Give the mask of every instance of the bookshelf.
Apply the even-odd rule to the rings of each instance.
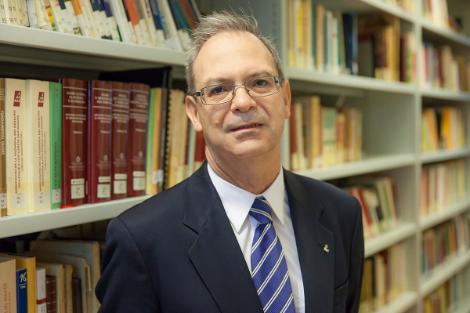
[[[318,169],[308,169],[297,172],[303,175],[326,181],[362,175],[381,174],[392,176],[397,184],[399,222],[396,227],[366,241],[365,253],[368,257],[404,240],[409,261],[407,270],[410,274],[408,290],[392,302],[373,313],[422,312],[422,301],[424,297],[451,277],[470,265],[470,251],[460,254],[437,267],[423,278],[421,274],[421,246],[423,231],[463,213],[470,212],[470,198],[451,205],[447,209],[423,218],[419,215],[420,199],[420,177],[423,165],[464,158],[470,174],[470,92],[456,91],[425,87],[420,84],[423,54],[417,53],[417,79],[416,83],[393,82],[367,77],[344,74],[334,74],[313,69],[305,69],[287,66],[287,0],[260,1],[250,0],[198,0],[198,4],[202,12],[220,9],[241,9],[256,16],[263,33],[271,37],[277,46],[283,61],[286,76],[290,81],[294,93],[322,95],[359,107],[364,115],[364,156],[361,160]],[[31,77],[44,75],[43,70],[49,67],[56,68],[59,73],[84,72],[83,76],[94,77],[100,71],[109,71],[142,69],[166,65],[174,66],[174,78],[181,80],[183,76],[184,53],[166,48],[157,48],[90,38],[9,25],[0,24],[0,77],[19,75],[24,77],[31,71]],[[466,36],[435,25],[421,16],[421,0],[415,2],[416,11],[411,12],[381,0],[346,0],[320,1],[329,9],[346,11],[386,13],[399,18],[405,29],[410,29],[416,36],[416,43],[419,48],[423,39],[440,44],[448,44],[458,52],[468,56],[470,52],[470,12],[465,10]],[[0,218],[0,238],[4,238],[112,218],[133,205],[146,199],[146,196],[97,204],[84,205],[76,208],[28,215]],[[421,153],[421,110],[427,105],[443,106],[448,104],[455,105],[464,111],[466,146],[456,150]],[[284,133],[283,148],[283,164],[289,164],[289,136]],[[460,302],[456,312],[470,312],[470,300]],[[467,193],[470,194],[470,182],[467,177]],[[470,279],[467,279],[466,291],[470,289]],[[456,8],[455,0],[449,8]]]

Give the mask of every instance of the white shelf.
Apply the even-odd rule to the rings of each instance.
[[[431,215],[423,218],[420,222],[420,230],[424,230],[434,226],[440,223],[458,215],[470,209],[470,198],[465,200],[454,204],[448,208],[438,212],[434,213]]]
[[[470,47],[470,37],[457,33],[449,29],[434,25],[433,23],[423,18],[419,19],[423,29],[423,30],[443,38],[450,41],[461,45],[465,47]]]
[[[422,88],[420,91],[423,97],[453,101],[469,102],[470,100],[470,92],[458,91],[452,91],[444,89],[428,88]]]
[[[381,91],[404,94],[414,94],[417,90],[417,86],[415,85],[399,82],[390,82],[367,77],[342,74],[335,74],[317,71],[315,70],[307,70],[292,68],[287,68],[286,72],[286,77],[290,80],[296,80],[306,82],[312,82],[320,84],[337,86],[355,88],[366,90],[374,90]]]
[[[418,297],[416,292],[408,291],[401,295],[396,299],[392,302],[381,308],[377,310],[374,310],[373,313],[402,313],[409,309],[410,308],[415,304],[416,304],[417,300]]]
[[[412,165],[415,161],[415,156],[412,154],[401,154],[399,155],[395,155],[367,158],[360,161],[350,162],[320,169],[296,171],[298,174],[321,180],[327,180],[365,174]]]
[[[468,148],[449,150],[442,150],[434,152],[429,152],[421,153],[420,158],[421,163],[426,164],[424,163],[439,162],[455,159],[462,158],[470,156],[470,148],[466,147]]]
[[[392,229],[384,233],[369,239],[365,240],[365,257],[368,257],[397,243],[409,237],[410,237],[416,233],[416,224],[412,223],[400,223]]]
[[[36,213],[0,218],[0,238],[2,238],[41,231],[86,223],[108,219],[115,217],[129,208],[149,198],[149,196],[136,197],[94,204],[87,204],[79,206],[75,208],[70,208],[53,210],[46,212]]]
[[[185,61],[184,53],[165,48],[149,47],[101,39],[97,39],[81,36],[19,26],[0,24],[0,61],[61,67],[66,68],[76,68],[94,70],[124,70],[154,67],[160,65],[174,65],[183,66]]]
[[[424,275],[428,278],[422,279],[421,284],[421,293],[423,297],[427,295],[435,289],[444,283],[470,263],[470,251],[466,251],[466,252],[450,258],[449,260],[439,265],[431,271],[432,272]]]

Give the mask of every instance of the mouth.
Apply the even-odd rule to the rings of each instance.
[[[262,124],[258,123],[249,123],[251,124],[246,124],[237,126],[232,128],[231,131],[232,132],[240,131],[241,130],[245,130],[254,129],[258,128],[262,126]]]

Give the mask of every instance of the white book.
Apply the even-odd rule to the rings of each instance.
[[[39,313],[47,313],[46,291],[46,272],[45,268],[39,267],[36,270],[36,312]]]
[[[5,115],[6,153],[7,201],[7,215],[14,215],[24,214],[32,210],[27,201],[27,188],[26,177],[29,165],[26,161],[29,146],[25,145],[27,141],[29,125],[27,118],[26,99],[26,84],[25,80],[13,79],[5,79]]]
[[[26,161],[30,166],[30,171],[28,176],[29,202],[34,210],[38,212],[50,211],[51,205],[50,163],[50,141],[49,128],[50,120],[49,81],[26,80],[26,97],[27,107],[31,113],[31,122],[28,128],[30,140],[25,142],[29,147],[31,153],[26,156]]]
[[[165,42],[166,47],[170,48],[176,51],[182,51],[183,49],[182,43],[180,40],[178,32],[170,10],[168,2],[164,0],[157,0],[158,6],[160,9],[160,14],[162,15],[163,25],[166,32],[168,36]]]

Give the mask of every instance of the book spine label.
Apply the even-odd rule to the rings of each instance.
[[[7,212],[7,198],[6,194],[7,190],[6,171],[6,156],[5,119],[5,79],[0,78],[0,216],[6,216]]]
[[[68,207],[82,204],[86,202],[85,187],[86,189],[87,139],[87,81],[71,79],[64,79],[62,83],[63,84],[62,101],[62,196],[62,207]]]
[[[117,199],[127,197],[127,182],[128,178],[127,174],[128,168],[127,150],[128,140],[129,113],[130,99],[130,85],[125,83],[113,82],[112,85],[112,199]]]
[[[129,165],[128,168],[128,196],[145,195],[146,179],[146,142],[148,118],[149,98],[149,86],[142,84],[131,84],[130,105],[129,133],[128,156]]]
[[[25,100],[26,86],[24,80],[12,79],[5,79],[5,91],[6,95],[5,106],[5,112],[6,148],[7,190],[7,215],[13,215],[22,214],[27,212],[27,194],[25,178],[26,174],[26,169],[24,140],[27,136],[26,131],[26,115]]]
[[[112,117],[112,100],[111,83],[104,81],[90,81],[89,90],[89,107],[88,112],[89,116],[88,133],[88,183],[88,201],[91,203],[106,201],[111,199],[111,156],[112,152],[111,147]]]
[[[60,83],[50,82],[49,88],[50,92],[50,118],[49,122],[50,148],[50,170],[51,198],[51,208],[54,209],[60,208],[61,202],[61,192],[62,184],[61,180],[62,172],[62,98],[62,86]]]

